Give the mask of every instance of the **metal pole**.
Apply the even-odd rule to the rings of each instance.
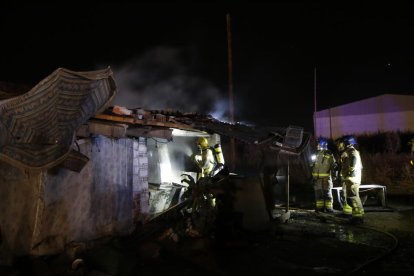
[[[316,66],[314,69],[314,112],[313,116],[314,122],[314,134],[315,138],[317,134],[316,132],[317,128],[316,121],[317,103],[317,82],[316,84],[317,77]]]
[[[286,213],[290,212],[289,211],[289,196],[290,182],[289,184],[290,180],[289,178],[290,172],[290,168],[289,159],[291,158],[287,157],[287,173],[286,190]]]
[[[227,26],[227,30],[228,62],[228,72],[229,106],[229,119],[230,123],[234,124],[234,110],[233,89],[233,78],[232,59],[233,61],[232,52],[232,42],[231,25],[231,21],[230,14],[227,14],[226,17]],[[233,170],[235,169],[235,162],[236,158],[235,147],[235,142],[234,138],[230,138],[230,169]]]
[[[332,135],[332,119],[331,112],[331,108],[329,108],[329,124],[330,132],[330,136],[331,140],[333,138]]]
[[[233,93],[233,79],[232,58],[233,60],[232,53],[232,42],[231,25],[231,21],[230,14],[227,14],[226,17],[227,23],[227,27],[228,57],[228,73],[229,103],[229,118],[231,123],[234,123],[234,112]]]

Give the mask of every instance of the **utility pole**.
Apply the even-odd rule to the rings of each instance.
[[[234,112],[233,93],[233,71],[232,58],[233,60],[232,53],[232,42],[231,25],[231,21],[230,14],[226,14],[227,28],[227,36],[228,56],[228,74],[229,104],[229,118],[231,123],[234,123]]]
[[[229,106],[229,119],[230,123],[234,124],[235,120],[234,119],[234,111],[233,88],[233,71],[232,58],[233,60],[232,53],[232,44],[231,23],[231,19],[230,14],[226,14],[227,30],[227,36],[228,64],[228,72]],[[233,137],[231,137],[230,140],[230,169],[233,170],[235,169],[235,162],[236,158],[235,147],[235,141]]]
[[[316,137],[316,131],[317,127],[316,122],[317,102],[317,71],[315,66],[314,71],[314,111],[313,115],[314,133],[314,137]]]

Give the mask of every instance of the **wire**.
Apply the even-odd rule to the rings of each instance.
[[[363,226],[357,226],[364,229],[366,229],[376,231],[387,235],[393,239],[395,243],[394,244],[390,249],[383,254],[382,254],[367,261],[358,266],[346,274],[347,275],[351,275],[359,271],[363,268],[377,261],[386,256],[395,250],[398,246],[399,242],[397,238],[395,236],[388,232],[369,227]]]

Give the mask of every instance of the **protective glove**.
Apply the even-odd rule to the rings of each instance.
[[[202,158],[201,155],[196,154],[192,154],[191,156],[191,160],[196,163],[198,164],[198,162],[199,164]]]

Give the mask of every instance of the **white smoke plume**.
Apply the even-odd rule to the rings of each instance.
[[[142,55],[114,69],[114,74],[119,92],[113,102],[114,105],[124,106],[128,108],[138,108],[158,110],[163,109],[175,110],[185,112],[198,112],[198,113],[224,116],[228,109],[223,103],[223,99],[219,90],[214,86],[212,82],[197,76],[197,67],[203,66],[195,51],[188,49],[176,49],[163,47],[159,47],[148,51]],[[223,118],[216,117],[218,120]]]

